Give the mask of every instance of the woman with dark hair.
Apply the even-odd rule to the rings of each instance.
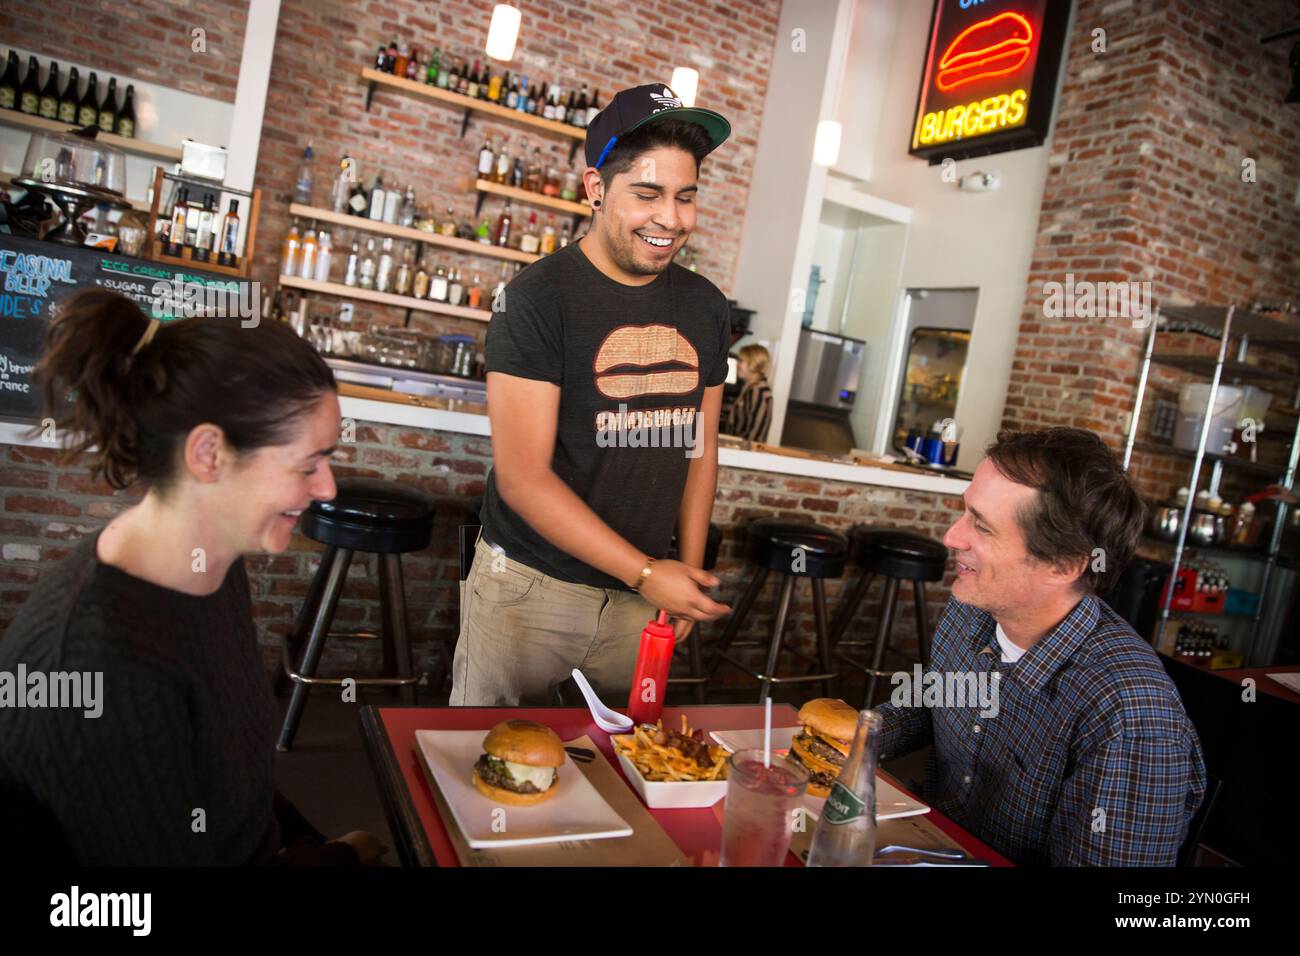
[[[122,864],[366,863],[378,856],[378,840],[360,831],[329,844],[273,789],[275,707],[256,637],[243,553],[283,551],[302,509],[336,493],[329,463],[340,423],[333,373],[310,346],[281,323],[245,327],[236,319],[201,317],[160,324],[119,294],[96,289],[79,292],[63,303],[51,321],[35,380],[70,458],[85,451],[113,488],[144,485],[144,497],[82,542],[40,580],[0,644],[0,671],[45,675],[46,681],[80,682],[87,707],[0,708],[0,793],[51,823],[49,839],[61,836],[63,852],[80,864]]]

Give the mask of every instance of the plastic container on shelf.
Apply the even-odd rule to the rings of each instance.
[[[1209,396],[1210,384],[1185,384],[1179,392],[1178,417],[1173,434],[1173,447],[1192,452],[1197,449]],[[1234,432],[1241,415],[1243,388],[1234,386],[1220,385],[1217,392],[1206,447],[1207,452],[1213,454],[1225,454],[1232,443]]]

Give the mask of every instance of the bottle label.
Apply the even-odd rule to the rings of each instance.
[[[68,124],[75,124],[77,111],[75,103],[70,102],[64,102],[59,105],[58,118],[59,120]],[[3,91],[0,91],[0,107],[5,107]]]
[[[12,86],[0,87],[0,108],[9,109],[13,109],[15,104],[15,91]]]
[[[88,126],[97,125],[98,119],[98,113],[96,108],[92,106],[81,107],[78,116],[78,125],[83,126]]]
[[[34,114],[38,111],[39,98],[36,94],[28,92],[24,92],[21,97],[21,108],[22,112]]]
[[[118,135],[127,138],[134,138],[134,123],[129,119],[119,119],[118,126]]]
[[[836,780],[826,800],[823,812],[823,818],[829,824],[835,826],[847,825],[865,814],[865,802],[838,780]]]

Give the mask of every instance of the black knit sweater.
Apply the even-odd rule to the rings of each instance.
[[[147,582],[97,560],[97,533],[79,543],[61,563],[45,573],[0,643],[0,675],[38,672],[102,673],[101,716],[86,717],[86,708],[0,706],[0,785],[27,793],[51,812],[77,861],[89,865],[236,865],[261,861],[282,844],[273,803],[275,706],[256,640],[247,575],[242,560],[234,562],[217,592],[199,598]],[[353,849],[336,844],[318,848],[313,862],[356,862]]]

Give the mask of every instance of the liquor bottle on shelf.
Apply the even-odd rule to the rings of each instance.
[[[526,176],[524,159],[522,155],[516,157],[509,177],[509,185],[518,188],[522,188]]]
[[[298,170],[295,182],[294,202],[304,205],[311,205],[314,176],[313,162],[314,154],[311,142],[309,142],[304,151],[303,158]]]
[[[571,223],[566,219],[562,226],[558,244],[558,248],[565,248],[572,240],[572,230]]]
[[[117,112],[116,79],[110,78],[106,96],[98,111],[98,125],[101,130],[111,133],[116,127]]]
[[[474,66],[469,74],[465,92],[470,98],[477,99],[479,90],[479,61],[475,60]]]
[[[587,115],[583,126],[589,126],[601,109],[599,105],[599,92],[597,88],[593,93],[591,101],[587,109]]]
[[[369,238],[367,242],[366,251],[359,264],[358,287],[365,289],[373,289],[375,284],[376,263],[375,258],[375,244],[373,238]]]
[[[540,245],[540,237],[538,232],[536,212],[532,212],[520,240],[520,250],[527,254],[536,255]]]
[[[469,95],[469,91],[472,83],[471,76],[467,63],[463,60],[458,60],[459,70],[457,92],[462,95]]]
[[[543,95],[543,102],[541,110],[541,114],[544,119],[550,120],[554,119],[553,87],[548,87],[544,84]]]
[[[321,229],[318,234],[316,260],[315,267],[310,278],[320,282],[328,282],[330,272],[332,256],[332,239],[329,231]]]
[[[440,264],[436,266],[434,274],[430,282],[429,299],[435,301],[446,302],[448,297],[448,280],[445,268]]]
[[[507,247],[509,243],[512,219],[511,204],[507,199],[497,221],[495,233],[495,245],[502,247]]]
[[[438,233],[441,235],[454,238],[457,234],[457,228],[453,206],[448,205],[446,209],[446,214],[439,226]]]
[[[230,266],[235,266],[237,257],[240,223],[238,199],[231,199],[228,211],[223,219],[218,247],[219,255],[219,264]]]
[[[567,124],[572,125],[576,125],[576,99],[573,91],[569,91],[565,100],[563,108],[563,121]]]
[[[509,262],[502,262],[498,281],[492,291],[489,307],[493,312],[502,311],[499,307],[501,304],[501,294],[504,290],[509,280]]]
[[[95,72],[91,71],[86,90],[79,102],[76,124],[83,127],[98,125],[98,101],[97,76]]]
[[[464,290],[463,282],[459,268],[453,268],[448,278],[448,303],[455,306],[461,305],[463,300]]]
[[[399,295],[407,295],[411,287],[413,271],[413,252],[409,243],[404,250],[402,260],[397,269],[394,281],[394,292]]]
[[[540,154],[540,148],[535,146],[530,160],[528,164],[526,174],[522,186],[526,190],[532,192],[541,192],[543,184],[543,175]]]
[[[395,38],[389,45],[386,50],[386,71],[390,73],[395,73],[396,62],[398,54],[398,47]]]
[[[495,158],[494,168],[490,177],[495,183],[504,184],[508,183],[511,164],[509,153],[509,141],[507,137],[502,143],[501,149]]]
[[[375,60],[375,69],[381,72],[388,72],[387,67],[387,48],[380,44]]]
[[[215,212],[212,196],[206,196],[199,214],[195,245],[196,258],[206,259],[212,245],[212,240],[215,223]]]
[[[558,172],[554,166],[547,166],[543,180],[542,193],[547,196],[554,197],[558,197],[560,192],[560,181]]]
[[[383,221],[389,224],[396,224],[403,197],[400,185],[386,191],[384,202]]]
[[[548,255],[556,250],[557,237],[554,214],[550,214],[543,228],[540,243],[540,255]]]
[[[117,135],[127,138],[134,138],[136,130],[136,115],[134,101],[134,89],[133,84],[128,84],[122,109],[117,118]]]
[[[423,299],[428,296],[430,277],[424,263],[424,251],[422,245],[419,258],[412,282],[411,294],[416,298]]]
[[[536,85],[529,88],[529,94],[526,100],[526,112],[530,114],[537,114],[539,101],[540,97]]]
[[[301,239],[298,228],[298,222],[296,218],[292,222],[289,230],[286,234],[282,246],[281,276],[293,276],[297,274],[300,259]],[[173,230],[173,238],[176,234],[176,229],[174,225]],[[186,227],[182,224],[182,235]]]
[[[349,190],[346,207],[348,212],[355,216],[364,217],[368,216],[370,201],[365,188],[361,183],[360,178],[356,176],[354,165],[353,181],[346,186]],[[343,178],[347,175],[341,172],[339,177]]]
[[[505,106],[510,109],[517,110],[519,106],[519,84],[518,77],[514,77],[511,81],[506,93]]]
[[[485,213],[480,223],[475,232],[476,240],[480,243],[488,245],[492,245],[492,229],[488,215]]]
[[[390,292],[393,270],[393,260],[392,251],[393,239],[389,237],[384,237],[382,244],[375,281],[375,290],[381,292]]]
[[[197,243],[198,227],[202,208],[201,204],[196,201],[187,205],[185,225],[185,244],[194,247]]]
[[[173,205],[171,225],[168,231],[169,243],[168,254],[179,257],[185,244],[186,225],[188,213],[188,188],[181,186],[178,191]]]
[[[385,207],[385,192],[383,188],[382,170],[376,177],[370,192],[368,218],[374,221],[382,221]]]
[[[560,187],[560,198],[572,202],[576,202],[578,195],[578,174],[576,170],[570,169],[565,175]]]
[[[312,279],[315,272],[318,241],[314,221],[303,235],[299,260],[297,265],[296,274],[303,279]]]
[[[58,119],[59,93],[58,75],[59,71],[57,62],[51,61],[49,68],[47,80],[38,100],[38,115],[45,119]]]
[[[351,159],[344,154],[340,159],[337,172],[332,185],[330,207],[332,212],[341,213],[347,208],[352,184],[349,180],[350,175],[348,171],[351,165]]]
[[[403,200],[398,217],[398,225],[409,228],[413,226],[416,215],[416,205],[413,185],[408,185]]]
[[[39,65],[36,57],[33,55],[29,57],[27,71],[20,89],[19,100],[21,112],[31,115],[38,115],[39,111],[40,90],[39,83]]]
[[[483,292],[481,278],[479,274],[475,273],[473,279],[473,285],[468,289],[467,298],[467,305],[471,308],[479,309]]]
[[[580,128],[585,128],[587,124],[587,119],[589,104],[587,89],[587,84],[583,83],[575,104],[574,116],[572,122]]]
[[[487,179],[492,177],[495,164],[495,160],[491,138],[488,135],[479,153],[477,168],[477,177],[480,179]]]
[[[438,78],[440,73],[441,53],[439,48],[435,47],[431,53],[430,56],[425,77],[425,82],[429,85],[438,85]]]
[[[393,68],[394,75],[405,78],[407,71],[407,67],[410,60],[410,48],[406,41],[403,41],[398,48]]]
[[[496,103],[500,103],[502,86],[504,81],[502,76],[497,74],[490,74],[488,85],[487,99],[491,102]]]
[[[358,242],[354,240],[351,246],[351,250],[345,265],[344,285],[351,287],[357,286],[359,278],[359,247]]]
[[[17,52],[11,49],[8,54],[5,70],[0,77],[0,109],[8,109],[15,110],[19,108],[21,87],[20,62]],[[73,94],[75,99],[75,88]]]
[[[519,90],[515,108],[521,112],[527,112],[527,106],[529,90],[529,79],[527,75],[521,75],[518,81]]]

